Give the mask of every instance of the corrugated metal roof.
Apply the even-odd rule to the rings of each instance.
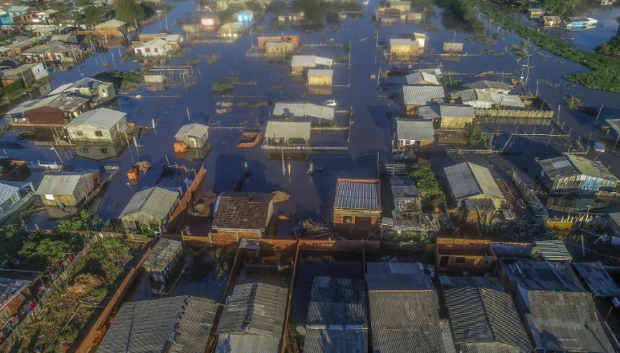
[[[265,135],[266,138],[285,138],[289,139],[296,138],[300,139],[309,140],[311,133],[311,122],[309,121],[298,122],[290,121],[281,121],[271,120],[267,122],[267,125]]]
[[[333,70],[323,69],[309,69],[307,73],[307,76],[328,77],[326,76],[331,77],[333,76]]]
[[[459,118],[475,118],[474,109],[471,105],[452,104],[438,104],[440,117]]]
[[[433,102],[441,102],[445,97],[445,92],[443,86],[427,85],[425,86],[403,86],[403,91],[404,103],[407,105],[426,105]]]
[[[572,257],[570,253],[566,247],[561,241],[553,240],[542,240],[540,241],[533,241],[536,245],[535,252],[541,255],[545,260],[550,261],[571,261]]]
[[[597,310],[589,293],[542,291],[529,291],[527,296],[529,301],[530,313],[526,313],[525,317],[531,329],[533,338],[538,349],[551,351],[580,352],[614,352],[613,348],[598,319]]]
[[[170,352],[197,353],[203,353],[205,349],[216,313],[218,304],[212,300],[204,298],[181,296],[126,303],[120,309],[97,350],[101,353],[114,353],[123,352],[142,353],[163,352],[167,344],[171,343]],[[178,325],[174,323],[179,319]]]
[[[291,67],[309,67],[313,68],[319,65],[331,67],[333,64],[333,59],[312,55],[293,55],[292,60]]]
[[[497,279],[492,279],[484,277],[458,277],[440,276],[440,281],[444,290],[445,298],[450,318],[454,341],[458,350],[466,351],[464,346],[472,345],[467,348],[467,352],[491,352],[489,345],[501,344],[506,345],[509,352],[531,352],[531,347],[510,295],[504,292]]]
[[[10,199],[17,193],[19,192],[20,188],[0,182],[0,205],[4,203]]]
[[[106,108],[100,108],[98,109],[90,110],[85,112],[81,114],[75,119],[68,123],[64,128],[69,128],[81,125],[88,125],[97,127],[108,130],[112,129],[115,125],[125,118],[126,113]]]
[[[407,84],[416,84],[420,82],[428,82],[428,84],[436,85],[440,84],[436,76],[430,73],[429,73],[422,71],[416,71],[411,74],[410,74],[405,77],[407,82]]]
[[[401,292],[385,292],[369,291],[369,300],[373,352],[390,353],[402,352],[408,350],[422,353],[455,352],[449,325],[443,325],[440,321],[440,313],[439,299],[435,290],[425,290],[421,291]]]
[[[543,290],[560,291],[585,292],[574,276],[571,269],[563,263],[557,262],[538,261],[528,260],[503,260],[502,266],[508,277],[512,282],[516,282],[521,288],[528,290]]]
[[[504,199],[504,197],[488,169],[478,165],[469,162],[465,162],[444,168],[445,173],[450,187],[455,198],[458,201],[479,195],[487,195],[494,198],[500,199]]]
[[[334,119],[335,109],[332,107],[328,107],[310,103],[280,102],[279,102],[275,104],[273,115],[275,116],[298,117],[311,117],[330,120]]]
[[[63,172],[45,175],[35,193],[37,195],[72,195],[81,178],[92,178],[92,171],[85,171],[83,172]]]
[[[68,83],[59,86],[55,89],[51,91],[47,94],[48,97],[60,94],[64,92],[65,90],[73,85],[72,83]]]
[[[397,39],[390,39],[390,46],[416,46],[418,45],[417,41],[415,41],[411,39],[401,39],[395,38]]]
[[[152,187],[140,191],[134,194],[134,195],[121,213],[119,217],[120,218],[137,213],[144,213],[160,219],[165,219],[172,210],[176,201],[179,197],[179,193],[178,189],[170,188]]]
[[[441,117],[440,109],[439,106],[441,105],[431,105],[427,106],[423,106],[418,108],[418,118],[421,119],[426,119],[431,120],[436,119]]]
[[[285,319],[285,310],[287,301],[288,289],[264,283],[248,283],[235,286],[232,294],[226,298],[226,303],[218,325],[217,331],[218,335],[227,334],[237,334],[245,336],[237,338],[240,340],[252,340],[253,335],[257,335],[275,338],[279,341],[282,335],[283,327]]]
[[[477,89],[468,89],[460,91],[460,96],[463,103],[479,101],[492,103],[493,101],[491,93],[489,92]]]
[[[523,102],[518,95],[502,94],[495,93],[491,92],[491,96],[493,103],[499,105],[507,107],[520,108],[526,108]]]
[[[368,262],[366,278],[367,286],[369,291],[388,291],[395,290],[402,291],[435,290],[429,276],[424,271],[424,266],[420,263],[383,262]]]
[[[40,107],[44,106],[56,99],[55,95],[50,97],[46,97],[34,100],[24,102],[18,105],[6,113],[8,115],[22,114],[30,110]]]
[[[350,329],[346,330],[338,329],[313,329],[307,331],[304,341],[304,352],[313,353],[322,353],[326,352],[333,353],[368,353],[368,334],[366,329]]]
[[[611,129],[613,129],[616,133],[616,134],[620,135],[620,119],[606,119],[607,123],[609,124]]]
[[[166,266],[168,266],[172,259],[179,251],[182,246],[182,242],[164,238],[160,238],[157,242],[148,255],[142,266],[148,269],[159,272],[163,270]]]
[[[220,334],[218,337],[217,346],[215,350],[216,353],[263,353],[261,352],[270,353],[275,353],[279,352],[279,347],[280,339],[275,337],[269,337],[256,335],[236,334]]]
[[[416,119],[396,118],[397,132],[397,136],[399,140],[431,141],[434,141],[434,129],[432,120],[420,119]]]
[[[489,90],[496,90],[509,91],[512,89],[508,84],[501,82],[492,81],[484,80],[466,84],[463,86],[466,87],[470,89]]]
[[[365,180],[367,179],[338,179],[336,189],[336,195],[334,208],[353,209],[376,210],[381,210],[380,195],[380,188],[379,181],[375,179]]]
[[[366,305],[366,294],[364,290],[364,284],[363,280],[327,277],[323,276],[314,277],[310,297],[306,328],[321,328],[331,325],[365,325],[367,320]]]
[[[175,135],[175,139],[183,136],[187,136],[200,138],[205,137],[208,139],[208,126],[201,124],[194,123],[182,126],[179,131]]]
[[[593,294],[606,297],[611,297],[620,296],[620,288],[618,285],[606,270],[600,262],[577,262],[573,264],[581,277],[587,284]]]

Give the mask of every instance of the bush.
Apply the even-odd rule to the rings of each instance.
[[[437,178],[430,165],[418,165],[413,166],[409,171],[409,176],[414,182],[422,199],[423,207],[428,211],[432,211],[436,208],[445,209],[446,200],[445,195],[441,187]]]
[[[215,92],[219,94],[223,93],[226,91],[230,90],[236,85],[238,81],[237,78],[233,77],[227,77],[222,80],[219,80],[213,84],[212,89]]]
[[[567,108],[570,110],[579,110],[583,105],[583,103],[576,97],[567,95],[566,97],[565,95],[565,100],[567,104]]]

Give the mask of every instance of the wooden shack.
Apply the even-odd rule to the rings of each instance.
[[[497,262],[497,258],[492,249],[490,240],[463,239],[445,238],[437,238],[437,242],[435,246],[435,264],[438,271],[442,271],[455,273],[465,271],[476,273],[486,273],[494,269]]]
[[[542,160],[539,162],[541,169],[539,176],[543,184],[551,194],[560,195],[594,195],[600,191],[614,191],[620,181],[599,161],[593,161],[581,156],[566,154],[558,157]]]
[[[187,148],[202,148],[207,144],[208,140],[208,126],[200,124],[195,123],[182,126],[175,136],[176,141],[185,143]]]
[[[49,216],[53,218],[61,218],[68,215],[77,213],[87,199],[93,196],[94,191],[101,183],[99,172],[90,170],[75,172],[59,172],[45,175],[35,193],[39,202],[45,206]]]
[[[546,27],[561,27],[562,21],[560,16],[543,16],[543,26]]]
[[[527,14],[530,19],[538,19],[544,16],[545,12],[545,10],[541,8],[530,8],[527,10]]]
[[[301,46],[301,41],[300,36],[296,35],[283,35],[281,36],[262,36],[257,38],[257,47],[260,49],[266,49],[266,45],[269,43],[289,43],[291,49],[299,49]]]
[[[416,55],[418,52],[419,46],[418,42],[411,39],[390,39],[390,60],[394,61],[401,60],[409,60],[412,55]]]
[[[213,236],[220,239],[225,238],[237,241],[242,238],[251,238],[260,239],[266,235],[270,226],[273,213],[273,194],[269,193],[243,192],[224,192],[218,196],[215,206],[212,228]]]
[[[346,179],[340,178],[337,180],[333,219],[334,221],[334,229],[342,231],[351,230],[351,228],[358,230],[368,230],[378,228],[382,215],[381,204],[380,181],[377,179]]]
[[[309,86],[331,86],[332,84],[333,70],[329,69],[309,69],[307,73],[307,82]]]
[[[134,195],[118,217],[122,223],[126,233],[135,233],[139,231],[144,227],[149,227],[161,232],[166,223],[179,202],[179,189],[175,188],[170,188],[152,187],[140,191],[134,194]]]
[[[174,273],[182,263],[183,255],[183,251],[182,242],[161,237],[153,247],[142,265],[142,267],[152,280],[156,282],[165,283],[169,281]]]

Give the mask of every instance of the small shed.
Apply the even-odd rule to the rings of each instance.
[[[540,161],[541,170],[539,175],[543,185],[546,187],[550,194],[561,195],[593,195],[600,191],[613,191],[619,183],[618,179],[606,169],[600,161],[593,161],[581,156],[566,154],[561,156]]]
[[[183,254],[182,242],[161,237],[153,247],[142,266],[151,279],[157,282],[165,283],[168,282],[175,271],[182,262]]]
[[[405,77],[408,85],[440,85],[439,81],[437,78],[437,76],[431,73],[419,70],[420,71],[415,71]]]
[[[336,188],[336,193],[334,205],[334,228],[342,230],[346,230],[352,227],[363,230],[371,229],[378,227],[382,216],[381,203],[380,183],[378,179],[348,179],[338,178]]]
[[[265,133],[265,143],[268,145],[275,145],[280,144],[284,146],[295,146],[300,145],[300,142],[303,141],[303,146],[308,146],[311,134],[311,121],[285,121],[271,120],[268,121]]]
[[[412,55],[418,54],[419,44],[417,41],[410,39],[390,39],[390,59],[393,61],[403,59],[408,59]]]
[[[417,114],[417,108],[423,106],[444,101],[445,97],[445,92],[443,86],[435,85],[419,86],[415,86],[403,86],[403,101],[405,108],[406,114],[411,115]]]
[[[228,236],[238,241],[241,238],[254,238],[261,239],[267,232],[273,213],[273,194],[269,193],[245,192],[224,192],[218,196],[214,208],[214,215],[212,227],[213,233],[219,236],[224,237]]]
[[[562,21],[560,16],[543,16],[543,26],[546,27],[560,27],[562,23]]]
[[[544,9],[540,8],[529,8],[527,11],[528,17],[531,19],[537,19],[543,17],[546,11]]]
[[[307,75],[307,81],[308,85],[313,86],[331,86],[332,84],[333,70],[329,69],[309,69]]]
[[[396,131],[395,138],[399,149],[403,149],[409,147],[429,148],[435,140],[434,133],[433,120],[419,119],[398,118],[396,121]]]
[[[152,187],[140,191],[134,194],[134,195],[119,216],[126,233],[135,233],[139,231],[142,226],[155,227],[161,232],[161,226],[165,224],[178,204],[179,200],[179,189],[171,188]]]
[[[466,104],[478,109],[491,109],[493,105],[493,98],[491,93],[483,90],[477,89],[468,89],[460,91],[460,97],[462,104]]]
[[[334,60],[329,58],[312,55],[293,55],[291,63],[291,68],[293,73],[300,74],[306,69],[311,68],[315,68],[319,66],[326,68],[331,68],[334,64]]]
[[[470,162],[464,162],[444,168],[446,176],[452,196],[456,202],[458,202],[469,199],[487,199],[492,200],[497,209],[503,208],[505,202],[505,198],[488,169]]]
[[[87,111],[81,114],[75,119],[68,123],[65,128],[70,139],[75,142],[104,142],[111,143],[125,135],[128,128],[126,118],[126,113],[106,108],[101,108]]]
[[[431,119],[438,123],[439,129],[464,129],[469,124],[473,124],[475,117],[474,108],[468,105],[452,104],[439,104],[437,105],[422,107],[418,108],[418,117],[424,119]]]
[[[461,42],[444,42],[443,47],[443,53],[450,54],[458,54],[462,53],[464,44]]]
[[[99,172],[91,170],[77,172],[59,172],[45,175],[35,193],[38,197],[43,205],[63,208],[68,207],[79,207],[91,194],[101,182]]]
[[[209,136],[208,135],[208,126],[201,124],[195,123],[182,126],[175,136],[176,141],[184,142],[188,148],[202,148],[207,144]]]

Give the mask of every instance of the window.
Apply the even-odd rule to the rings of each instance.
[[[108,149],[106,148],[102,148],[100,149],[102,154],[108,154]]]
[[[78,130],[74,132],[76,133],[75,134],[79,136],[83,136],[83,132],[79,130]]]
[[[100,137],[104,136],[103,135],[102,131],[95,131],[95,136]]]
[[[145,52],[148,53],[152,52],[151,51],[150,48],[145,48]]]
[[[464,257],[456,257],[455,263],[456,262],[458,264],[465,264],[466,260],[466,258]]]
[[[82,147],[81,149],[82,153],[87,153],[89,152],[89,148],[87,147]]]
[[[154,48],[154,52],[157,53],[158,53],[158,48]]]

